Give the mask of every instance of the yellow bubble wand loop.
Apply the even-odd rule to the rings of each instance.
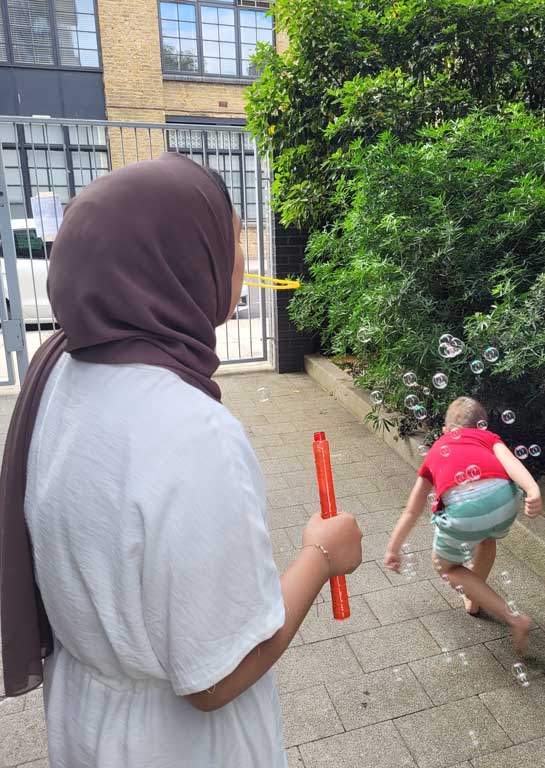
[[[294,280],[274,278],[250,273],[245,273],[244,285],[252,287],[265,288],[273,290],[295,290],[300,288],[300,283]],[[258,282],[250,282],[252,281],[260,281]]]

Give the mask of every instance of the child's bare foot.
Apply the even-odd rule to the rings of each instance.
[[[468,614],[475,616],[479,613],[480,607],[478,603],[470,599],[466,596],[463,597],[465,609]]]
[[[532,626],[532,620],[524,614],[514,618],[513,622],[511,625],[514,648],[517,655],[522,656],[525,654],[528,642],[528,636]]]

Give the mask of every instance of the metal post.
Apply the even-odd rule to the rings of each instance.
[[[11,318],[4,323],[2,330],[7,355],[16,352],[19,377],[21,384],[27,372],[29,364],[22,305],[17,272],[17,261],[14,236],[12,231],[5,170],[2,151],[0,146],[0,234],[6,273],[6,279],[11,311]]]

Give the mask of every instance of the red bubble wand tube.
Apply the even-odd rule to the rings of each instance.
[[[329,445],[324,432],[315,432],[314,437],[313,447],[321,507],[321,517],[326,519],[337,515],[337,509],[333,481],[330,457]],[[341,620],[349,618],[350,612],[345,575],[331,578],[330,583],[334,619]]]

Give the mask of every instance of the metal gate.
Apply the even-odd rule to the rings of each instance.
[[[196,162],[215,169],[223,176],[242,221],[242,235],[246,261],[246,272],[272,275],[272,229],[269,166],[259,155],[254,142],[242,127],[174,123],[156,124],[40,118],[0,117],[0,317],[3,354],[0,360],[0,387],[24,379],[30,357],[56,327],[46,290],[51,248],[62,219],[64,205],[93,179],[132,162],[156,157],[165,151],[176,151],[186,154]],[[217,351],[222,364],[266,361],[270,357],[272,334],[272,304],[270,293],[259,288],[245,287],[235,314],[217,332]]]

